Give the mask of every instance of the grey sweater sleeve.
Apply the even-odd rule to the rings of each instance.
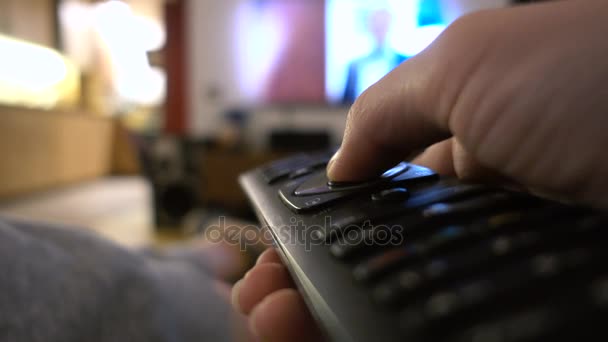
[[[83,230],[0,219],[0,341],[45,341],[50,342],[93,341],[230,341],[230,306],[216,294],[212,278],[198,267],[187,261],[150,257],[125,250]]]

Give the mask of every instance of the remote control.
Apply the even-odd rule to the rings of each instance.
[[[239,180],[264,226],[271,234],[278,250],[313,315],[330,341],[489,341],[570,341],[574,339],[607,340],[608,306],[608,218],[604,213],[542,199],[528,194],[441,177],[428,168],[404,162],[400,163],[376,179],[358,183],[335,183],[327,180],[325,166],[334,151],[298,155],[257,168],[242,175]]]

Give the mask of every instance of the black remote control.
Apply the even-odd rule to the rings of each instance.
[[[608,340],[608,233],[608,217],[603,213],[545,200],[526,194],[440,177],[430,169],[403,162],[374,180],[360,183],[332,183],[326,178],[325,167],[332,152],[299,155],[264,166],[242,175],[240,180],[260,219],[270,232],[282,257],[312,313],[331,341],[486,341],[490,342],[537,341]]]

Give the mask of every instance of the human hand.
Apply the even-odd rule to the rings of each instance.
[[[443,174],[452,174],[464,179],[504,181],[521,185],[535,191],[554,194],[601,208],[608,208],[608,160],[603,149],[608,145],[608,85],[608,44],[604,43],[607,30],[608,1],[563,1],[480,12],[459,19],[422,53],[408,60],[360,96],[350,111],[342,147],[328,167],[328,178],[340,181],[355,181],[374,177],[421,148],[427,149],[413,161],[425,165]],[[262,271],[263,262],[253,268],[246,279],[233,292],[233,300],[244,312],[251,314],[251,325],[269,341],[283,341],[293,337],[315,340],[320,336],[301,299],[292,287],[285,269],[278,264],[271,270]]]
[[[454,175],[466,180],[500,180],[521,185],[528,189],[608,209],[608,159],[604,150],[608,145],[608,89],[608,45],[604,42],[608,24],[602,19],[608,12],[608,3],[601,1],[565,1],[480,12],[462,18],[449,27],[429,48],[404,63],[360,96],[350,111],[342,146],[328,167],[328,178],[339,181],[355,181],[374,177],[420,148],[427,148],[413,162],[427,166],[443,174]]]
[[[283,341],[303,342],[308,341],[322,341],[322,336],[305,306],[304,302],[293,283],[286,268],[282,263],[277,253],[272,247],[260,255],[255,266],[232,288],[232,304],[241,313],[249,316],[250,330],[264,342]]]

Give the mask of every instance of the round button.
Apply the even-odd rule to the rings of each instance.
[[[386,182],[402,174],[410,169],[410,165],[404,162],[403,162],[388,170],[380,177],[372,180],[360,182],[333,182],[328,180],[325,172],[321,171],[312,175],[301,184],[294,192],[294,196],[310,196],[338,192],[343,192],[360,191],[375,187],[383,182]]]
[[[318,195],[333,192],[327,185],[327,178],[324,172],[319,172],[312,175],[298,186],[295,190],[294,194],[297,196],[307,196]]]
[[[372,195],[372,199],[375,201],[401,201],[406,200],[409,196],[409,191],[405,188],[400,187],[396,188],[386,189]]]

